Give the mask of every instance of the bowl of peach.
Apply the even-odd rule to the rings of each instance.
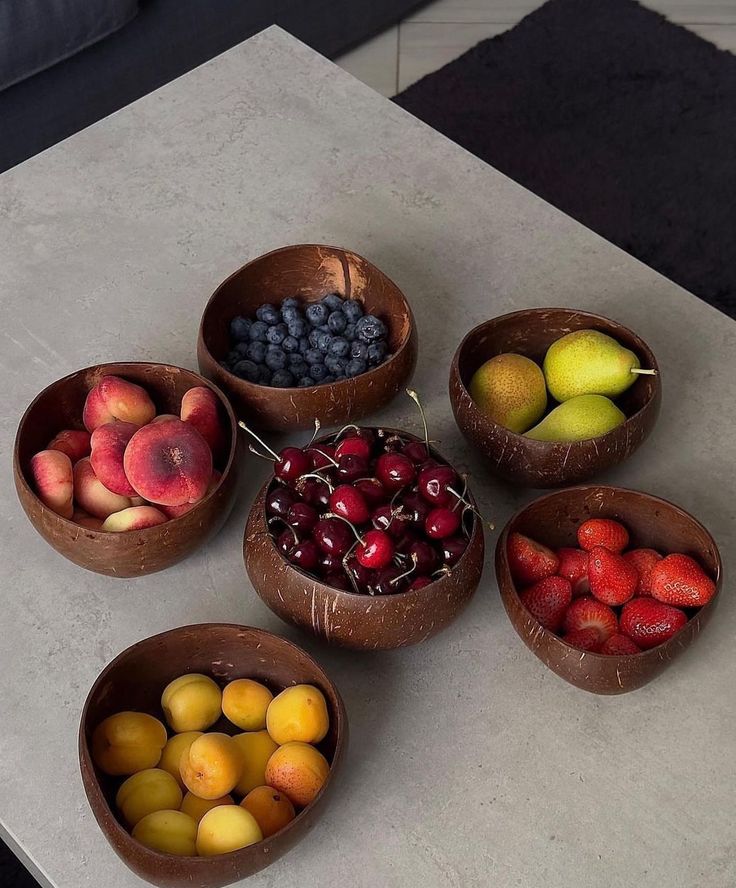
[[[33,526],[50,545],[74,563],[95,572],[118,577],[140,576],[164,569],[186,557],[221,526],[235,501],[238,439],[235,417],[226,398],[214,385],[197,374],[179,367],[149,363],[110,363],[86,368],[52,383],[33,400],[19,423],[14,450],[14,479],[20,502]]]
[[[202,624],[171,630],[144,640],[125,650],[105,668],[89,692],[82,715],[79,733],[79,759],[85,791],[100,828],[120,858],[141,877],[160,886],[224,886],[255,873],[277,859],[301,839],[318,816],[347,742],[347,720],[344,705],[335,686],[315,661],[294,644],[263,630],[230,624]]]

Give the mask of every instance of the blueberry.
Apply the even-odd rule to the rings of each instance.
[[[265,364],[261,364],[257,366],[258,376],[258,383],[262,385],[269,385],[272,377],[272,372]]]
[[[353,341],[356,337],[356,327],[355,323],[348,323],[347,327],[343,334],[345,338],[349,341]]]
[[[248,339],[249,335],[249,331],[252,324],[251,320],[242,316],[236,316],[231,320],[229,329],[231,338],[235,341],[243,341]]]
[[[252,361],[260,365],[265,360],[266,350],[266,346],[264,342],[259,341],[256,341],[249,343],[248,348],[247,357]]]
[[[359,340],[356,340],[351,343],[350,350],[350,357],[354,359],[359,359],[364,361],[368,361],[369,348],[367,344]]]
[[[310,365],[309,372],[311,377],[314,381],[319,382],[323,380],[328,374],[327,368],[321,363],[320,363]]]
[[[326,296],[322,299],[322,303],[328,307],[330,311],[335,311],[341,309],[343,304],[343,301],[339,294],[333,293]]]
[[[264,322],[268,325],[274,325],[279,323],[280,317],[280,312],[275,306],[267,303],[260,306],[256,311],[256,318],[260,321]]]
[[[386,343],[383,339],[373,343],[368,348],[368,363],[373,366],[377,366],[385,360],[388,351]]]
[[[277,347],[268,350],[266,354],[265,361],[266,367],[273,371],[284,369],[286,366],[287,359],[286,354],[283,350]]]
[[[241,358],[245,358],[249,355],[247,353],[251,343],[244,341],[240,341],[235,347],[233,351],[238,354]]]
[[[345,374],[347,363],[347,358],[329,355],[325,358],[325,365],[330,374],[337,376]]]
[[[314,385],[314,380],[310,376],[306,375],[298,379],[298,384],[297,382],[298,387],[310,387]]]
[[[268,325],[264,322],[259,320],[251,324],[249,332],[250,339],[253,341],[258,341],[265,342]]]
[[[285,324],[277,323],[276,325],[269,327],[266,336],[267,342],[280,346],[288,334],[288,330]]]
[[[336,378],[332,375],[327,374],[329,375],[325,376],[321,382],[323,384],[327,384],[335,382]]]
[[[282,309],[287,308],[299,308],[300,302],[297,297],[288,297],[281,302]]]
[[[297,365],[304,362],[304,356],[297,351],[292,353],[287,353],[287,364],[289,367]]]
[[[299,378],[308,375],[309,371],[309,366],[304,360],[299,361],[301,362],[290,365],[289,369],[293,376],[298,379]]]
[[[258,378],[259,374],[257,365],[251,361],[247,360],[241,360],[234,366],[233,370],[234,374],[240,378],[253,382],[259,382]]]
[[[346,317],[349,323],[356,323],[363,315],[363,308],[361,303],[356,300],[346,300],[342,306],[342,310]]]
[[[288,334],[298,339],[306,335],[308,328],[307,322],[302,317],[299,316],[288,322]]]
[[[345,370],[347,377],[355,377],[367,371],[367,365],[365,361],[357,358],[353,358],[348,363]]]
[[[234,349],[227,353],[225,361],[229,364],[232,365],[243,359],[242,356],[237,350]]]
[[[327,322],[329,311],[328,307],[321,303],[313,303],[306,308],[306,317],[310,324],[316,327],[319,327]]]
[[[300,354],[304,355],[311,346],[308,337],[304,336],[299,339],[299,350]]]
[[[331,341],[328,351],[329,355],[337,357],[346,357],[350,352],[351,345],[345,338],[338,336]]]
[[[338,310],[331,313],[328,319],[328,327],[333,333],[340,334],[344,332],[348,324],[347,318],[341,310]]]
[[[316,339],[316,347],[325,355],[328,351],[330,345],[334,338],[331,333],[320,331]]]
[[[298,353],[299,345],[299,340],[291,335],[285,337],[282,343],[282,349],[288,353]]]
[[[289,324],[298,319],[300,316],[298,307],[293,306],[282,306],[281,311],[281,318],[283,322]]]
[[[387,333],[386,327],[381,320],[373,315],[367,315],[356,322],[356,332],[359,338],[370,344],[372,342],[386,337]]]
[[[317,329],[312,329],[308,336],[308,340],[311,348],[316,348],[317,346],[318,338],[321,331]]]
[[[270,385],[273,387],[286,388],[294,387],[294,378],[291,372],[285,369],[280,369],[275,371],[271,379]]]
[[[305,357],[306,362],[310,365],[323,364],[324,360],[324,355],[319,349],[315,348],[311,348],[306,352]]]

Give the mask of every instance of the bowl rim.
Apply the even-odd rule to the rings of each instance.
[[[31,412],[42,397],[53,387],[69,381],[74,377],[97,370],[101,368],[149,367],[178,372],[183,371],[197,377],[201,385],[212,390],[219,399],[227,414],[231,424],[231,431],[228,458],[217,484],[185,514],[167,519],[167,525],[191,515],[217,493],[232,469],[237,450],[238,436],[237,418],[229,401],[220,388],[212,381],[203,376],[198,372],[171,364],[147,361],[115,361],[97,363],[72,372],[51,382],[38,392],[23,413],[17,427],[13,448],[13,466],[18,480],[26,492],[32,496],[42,509],[54,515],[62,525],[71,528],[81,528],[79,524],[71,518],[66,518],[50,509],[43,503],[28,480],[20,462],[20,440]],[[123,533],[85,528],[85,534],[92,534],[96,537],[108,539],[112,536],[125,537]],[[155,536],[154,531],[160,530],[161,525],[156,525],[139,529],[135,533],[147,536]],[[121,378],[126,378],[124,369],[120,371]],[[110,375],[119,375],[111,370]]]
[[[337,701],[335,709],[335,750],[331,760],[327,778],[313,800],[298,812],[292,820],[275,833],[259,841],[235,850],[216,855],[217,860],[231,860],[245,852],[252,852],[286,833],[321,800],[331,783],[334,772],[345,754],[348,732],[347,714],[344,702],[338,688],[322,666],[305,650],[295,643],[275,633],[258,627],[241,624],[215,621],[175,627],[138,640],[121,651],[103,667],[88,691],[81,713],[78,730],[78,762],[85,786],[84,771],[85,766],[93,776],[95,794],[105,807],[110,815],[114,832],[122,837],[124,842],[133,846],[154,861],[185,861],[188,866],[206,866],[211,858],[198,855],[176,855],[149,848],[139,841],[123,826],[102,790],[91,750],[85,735],[85,727],[92,697],[118,662],[139,647],[174,633],[196,630],[228,629],[251,632],[274,639],[283,646],[294,649],[321,673]],[[169,731],[164,718],[159,718],[167,729],[167,740]],[[88,802],[97,820],[96,813],[89,798]],[[108,839],[106,830],[101,827],[102,834]]]
[[[524,446],[540,452],[558,447],[572,447],[585,445],[589,442],[603,443],[635,420],[640,419],[650,407],[661,390],[661,372],[656,357],[646,341],[630,328],[614,319],[580,309],[549,306],[521,309],[496,316],[480,323],[469,330],[463,337],[453,355],[450,372],[451,380],[455,380],[461,391],[467,398],[471,407],[488,427],[499,430],[513,442],[523,442]],[[459,368],[460,357],[467,346],[469,340],[483,328],[503,320],[531,313],[554,312],[569,312],[588,319],[617,325],[625,330],[637,343],[638,348],[640,343],[653,369],[657,371],[653,376],[655,390],[642,406],[635,412],[627,416],[622,424],[601,435],[574,441],[545,441],[529,438],[524,433],[517,433],[495,421],[482,412],[471,395],[462,378]]]
[[[327,244],[307,243],[285,245],[268,251],[246,262],[219,283],[209,298],[201,315],[198,333],[198,343],[211,361],[218,366],[231,384],[242,385],[245,393],[264,390],[282,393],[309,392],[324,388],[324,383],[317,383],[313,386],[274,387],[241,379],[220,364],[220,360],[213,355],[204,339],[204,325],[205,319],[221,290],[248,267],[268,257],[300,248],[311,248],[331,250],[353,255],[379,272],[400,295],[409,323],[406,333],[397,349],[382,363],[357,376],[328,383],[328,387],[336,387],[340,390],[359,380],[369,380],[379,371],[389,367],[403,352],[410,344],[412,336],[416,329],[416,324],[411,306],[402,289],[381,269],[365,257],[350,249]]]
[[[531,619],[535,621],[540,632],[552,637],[564,645],[568,650],[581,652],[581,649],[569,644],[564,638],[543,626],[524,606],[509,567],[507,552],[507,541],[511,526],[530,508],[541,502],[575,491],[582,493],[587,491],[606,490],[616,493],[633,494],[648,501],[653,505],[658,504],[672,509],[699,528],[712,545],[716,563],[715,584],[715,593],[706,604],[697,609],[696,614],[713,607],[720,594],[723,575],[723,564],[720,551],[710,531],[696,518],[680,506],[666,499],[647,492],[615,485],[595,484],[581,484],[561,488],[544,494],[526,503],[514,512],[502,529],[497,541],[494,562],[497,583],[500,593],[499,560],[508,577],[513,595]],[[632,661],[636,658],[649,656],[674,640],[685,630],[693,617],[691,615],[685,624],[669,639],[651,648],[641,650],[634,654],[622,654],[612,655],[591,651],[585,651],[586,656],[605,662],[611,662],[614,657]]]

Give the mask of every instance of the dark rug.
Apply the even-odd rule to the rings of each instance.
[[[731,316],[736,317],[736,101],[736,57],[631,0],[551,0],[506,33],[481,43],[457,60],[418,82],[395,98],[400,105],[510,177],[620,247]]]

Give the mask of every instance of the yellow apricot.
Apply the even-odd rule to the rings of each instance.
[[[197,852],[201,856],[212,856],[233,851],[261,841],[263,837],[260,829],[254,817],[242,807],[233,805],[227,805],[214,808],[205,814],[199,824],[196,841]]]
[[[145,769],[155,767],[161,758],[162,750],[167,741],[166,729],[160,721],[152,716],[141,712],[123,711],[108,717],[96,727],[92,737],[92,756],[95,763],[101,770],[110,775],[129,775]]]
[[[220,798],[209,800],[201,799],[189,792],[187,792],[182,801],[179,809],[193,818],[198,824],[207,812],[215,807],[235,804],[234,799],[229,794]]]
[[[293,805],[286,795],[269,786],[262,785],[255,788],[239,803],[253,815],[261,830],[264,838],[268,838],[286,826],[295,816],[295,811]]]
[[[275,751],[268,761],[265,774],[265,783],[282,792],[297,806],[304,807],[313,800],[323,785],[329,773],[329,764],[323,755],[314,747],[309,744],[297,741],[284,744]]]
[[[194,740],[189,749],[184,751],[180,764],[180,771],[183,782],[187,789],[199,798],[210,800],[224,796],[234,789],[241,775],[244,763],[240,749],[232,737],[221,733],[212,732],[201,736]]]
[[[325,699],[321,691],[312,685],[302,684],[287,688],[275,697],[267,709],[267,730],[272,737],[279,745],[292,741],[299,741],[309,743],[317,743],[325,737],[329,728],[329,718]]]
[[[168,684],[162,694],[161,703],[167,722],[176,733],[207,730],[221,715],[221,689],[209,676],[197,673],[191,673],[179,677]]]
[[[254,788],[265,783],[265,772],[267,761],[279,746],[265,730],[238,734],[233,737],[240,750],[243,760],[243,767],[241,775],[235,788],[240,795],[246,795]]]
[[[159,765],[160,768],[170,773],[176,780],[180,787],[185,788],[180,773],[180,764],[183,753],[187,751],[196,738],[203,735],[201,731],[190,731],[175,735],[168,740],[163,750]]]
[[[257,731],[266,728],[266,713],[273,696],[270,690],[260,683],[250,679],[237,679],[227,684],[222,693],[222,710],[225,716],[235,725],[245,731]]]
[[[196,847],[197,823],[188,815],[178,810],[163,810],[151,813],[140,820],[133,829],[132,836],[144,845],[150,849],[180,856],[196,856],[197,852]]]
[[[182,801],[182,792],[176,780],[167,771],[156,768],[151,768],[136,773],[125,780],[120,787],[116,796],[116,802],[129,826],[134,826],[144,817],[152,812],[169,809],[178,809]]]

